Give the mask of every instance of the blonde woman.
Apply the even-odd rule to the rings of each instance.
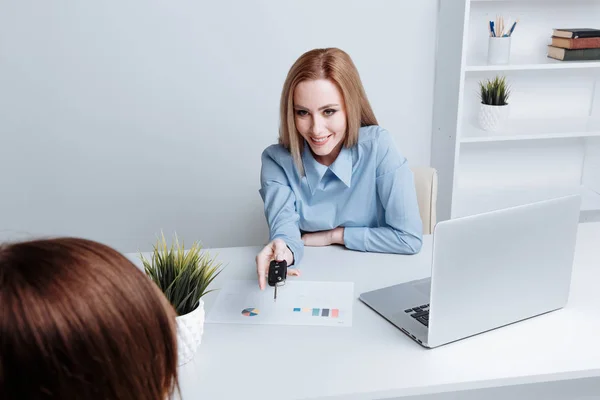
[[[270,260],[286,260],[288,266],[298,266],[303,256],[304,246],[325,246],[338,243],[351,250],[406,254],[414,254],[420,251],[422,242],[422,224],[419,213],[413,176],[406,159],[397,149],[390,134],[379,126],[369,103],[356,68],[348,54],[337,48],[311,50],[300,57],[291,68],[284,84],[281,98],[279,144],[270,146],[262,153],[261,185],[260,194],[264,202],[265,214],[270,231],[270,241],[256,257],[257,270],[260,289],[265,288]],[[290,268],[288,275],[299,275],[297,268]]]

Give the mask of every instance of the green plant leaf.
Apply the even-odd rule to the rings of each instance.
[[[484,81],[479,81],[479,96],[482,104],[503,106],[508,104],[508,99],[510,95],[510,90],[505,77],[497,76],[492,79],[488,79]]]
[[[146,274],[160,289],[175,309],[178,315],[184,315],[194,310],[197,306],[201,298],[216,289],[207,291],[208,287],[224,268],[223,263],[217,261],[216,257],[212,257],[208,251],[203,250],[200,242],[194,242],[186,252],[184,242],[180,243],[177,234],[169,247],[162,231],[153,247],[152,255],[148,261],[140,252],[140,257]]]

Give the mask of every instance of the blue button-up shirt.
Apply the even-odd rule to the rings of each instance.
[[[261,184],[260,194],[264,202],[264,211],[270,231],[270,240],[282,238],[294,254],[294,265],[299,264],[303,256],[304,245],[301,239],[302,232],[314,232],[344,227],[344,245],[351,250],[408,254],[418,253],[422,244],[422,223],[419,212],[413,175],[404,156],[398,151],[389,132],[378,126],[360,127],[358,143],[350,148],[343,147],[335,161],[328,167],[315,160],[306,141],[302,157],[306,176],[300,176],[289,151],[280,145],[272,145],[265,149],[262,155]]]

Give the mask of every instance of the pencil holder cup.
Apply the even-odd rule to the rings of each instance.
[[[487,57],[488,64],[505,64],[509,63],[510,55],[511,37],[489,37],[488,44],[488,59]]]

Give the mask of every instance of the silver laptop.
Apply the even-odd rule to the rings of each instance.
[[[441,222],[434,227],[431,277],[363,293],[358,298],[421,345],[432,348],[564,307],[568,299],[581,200],[578,194]]]

